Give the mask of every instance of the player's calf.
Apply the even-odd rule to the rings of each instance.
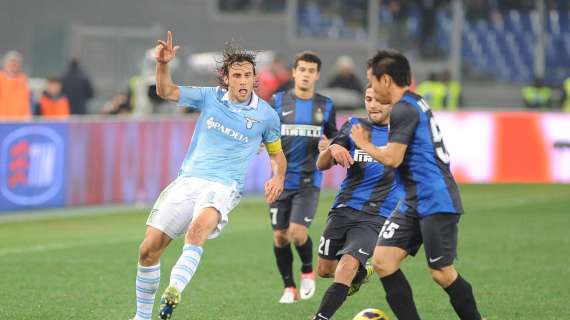
[[[360,290],[360,287],[365,283],[369,283],[370,279],[375,272],[374,269],[371,264],[367,263],[365,267],[360,266],[358,271],[356,275],[351,284],[348,294],[348,296],[352,296],[353,295]]]

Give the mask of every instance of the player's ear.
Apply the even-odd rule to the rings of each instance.
[[[223,76],[223,81],[226,86],[230,85],[229,84],[229,80],[228,76]]]
[[[386,74],[383,74],[382,77],[381,82],[382,80],[383,85],[388,88],[390,87],[392,81],[391,77]]]

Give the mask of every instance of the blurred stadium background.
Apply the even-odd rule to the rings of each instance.
[[[259,94],[266,97],[290,84],[288,70],[295,53],[307,49],[318,51],[324,62],[318,91],[333,98],[338,110],[338,123],[363,112],[362,96],[366,59],[377,49],[391,47],[401,50],[411,59],[415,90],[425,96],[435,111],[450,153],[453,173],[462,186],[467,210],[461,243],[467,258],[461,269],[472,273],[482,309],[492,319],[567,319],[570,312],[567,306],[570,270],[559,256],[569,242],[566,232],[570,210],[570,5],[568,0],[378,0],[201,0],[135,1],[22,0],[0,2],[0,54],[4,56],[0,80],[0,285],[0,319],[76,319],[127,318],[134,307],[132,288],[138,241],[142,239],[147,209],[163,187],[175,177],[191,137],[196,115],[158,100],[154,92],[154,63],[150,49],[172,29],[175,43],[182,45],[172,74],[179,84],[215,85],[215,59],[226,42],[233,41],[258,51]],[[246,192],[251,197],[235,212],[235,226],[210,246],[223,257],[224,246],[250,235],[242,244],[252,255],[231,257],[244,277],[261,278],[278,289],[270,253],[270,231],[263,202],[257,196],[270,172],[265,154],[260,154],[248,174]],[[231,285],[241,293],[213,306],[207,304],[223,290],[216,284],[211,297],[192,294],[201,313],[192,318],[192,306],[177,315],[178,319],[206,319],[211,311],[216,319],[266,319],[286,309],[273,305],[273,291],[253,284]],[[452,319],[445,300],[424,276],[422,259],[409,262],[418,298],[429,319]],[[337,168],[326,173],[318,220],[312,231],[318,238],[335,189],[345,174]],[[387,308],[378,284],[346,306],[336,318],[345,319],[367,306]],[[51,114],[43,97],[59,98],[59,87],[47,88],[56,81],[68,99],[70,113]],[[205,278],[214,279],[227,265],[213,254],[201,268]],[[289,313],[291,319],[307,319],[318,301]],[[260,297],[267,310],[250,306]],[[196,286],[207,291],[209,282],[197,280]],[[174,263],[175,255],[169,255],[164,266]],[[77,307],[69,306],[67,300],[77,298]],[[262,247],[255,236],[266,240],[268,246]],[[111,279],[98,270],[115,273]],[[535,277],[526,288],[521,283]],[[251,263],[261,268],[250,271]],[[223,284],[234,279],[222,277]],[[526,256],[537,256],[535,263]]]

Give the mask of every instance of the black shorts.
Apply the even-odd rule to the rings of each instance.
[[[458,225],[460,218],[460,214],[449,214],[445,213],[430,215],[422,218],[408,215],[395,211],[385,222],[377,242],[377,246],[391,246],[400,248],[406,251],[413,256],[417,253],[423,242],[428,266],[432,269],[438,269],[452,265],[457,254]]]
[[[358,259],[360,263],[364,266],[368,258],[372,256],[378,236],[380,230],[385,220],[383,216],[367,214],[349,207],[343,207],[330,210],[326,225],[320,240],[318,251],[319,257],[330,260],[339,260],[345,254],[349,254]]]
[[[295,190],[289,189],[283,191],[278,200],[270,204],[270,219],[273,230],[278,230],[287,229],[291,222],[309,227],[314,219],[319,199],[320,189],[318,188],[303,188]]]

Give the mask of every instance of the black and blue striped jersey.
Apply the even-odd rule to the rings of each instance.
[[[337,135],[336,116],[332,100],[316,93],[312,99],[301,99],[295,96],[293,90],[276,93],[269,102],[279,114],[281,122],[281,139],[284,152],[287,159],[287,169],[285,183],[285,189],[298,189],[302,187],[315,187],[320,188],[322,179],[322,172],[316,169],[316,160],[319,154],[318,143],[323,135],[330,139]]]
[[[421,96],[407,91],[399,102],[394,105],[391,113],[389,141],[407,145],[406,153],[402,163],[397,170],[405,191],[405,200],[399,210],[405,213],[423,216],[439,213],[462,214],[463,209],[458,187],[450,171],[450,160],[449,155],[445,147],[441,133],[430,108]]]
[[[352,126],[356,124],[360,123],[371,131],[371,142],[377,146],[383,146],[387,144],[388,140],[388,126],[372,124],[369,120],[360,118],[350,118],[342,127],[339,134],[332,142],[332,143],[341,145],[349,151],[354,160],[354,164],[347,170],[347,174],[341,185],[332,208],[336,208],[347,206],[359,211],[369,214],[380,215],[387,218],[396,207],[404,195],[402,187],[396,182],[396,170],[390,167],[386,167],[372,158],[372,157],[362,150],[358,149],[350,136]]]

